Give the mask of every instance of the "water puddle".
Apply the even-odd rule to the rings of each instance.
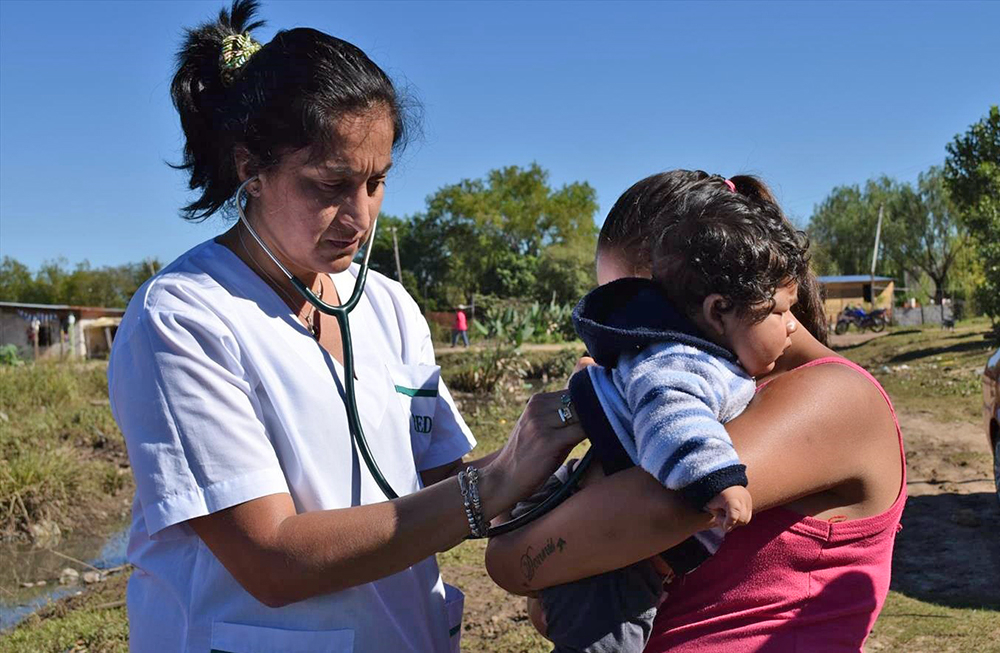
[[[82,591],[84,586],[81,580],[62,586],[59,580],[63,569],[73,569],[82,574],[95,568],[100,570],[111,569],[124,564],[128,539],[127,524],[120,524],[112,536],[96,536],[68,537],[53,549],[39,549],[27,544],[6,545],[0,548],[3,563],[0,567],[0,631],[9,629],[48,603]]]

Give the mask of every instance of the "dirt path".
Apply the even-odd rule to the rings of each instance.
[[[899,415],[907,450],[908,499],[895,549],[892,587],[912,597],[937,603],[944,602],[972,607],[985,606],[1000,609],[1000,510],[992,477],[992,458],[981,426],[964,422],[941,423],[929,412],[910,410]]]
[[[576,347],[583,348],[583,343],[546,343],[542,344],[530,343],[526,343],[521,345],[520,349],[525,352],[553,352],[560,351],[564,349]],[[440,357],[465,352],[483,351],[483,346],[477,343],[471,345],[467,348],[463,347],[450,347],[446,345],[438,345],[435,349],[435,356]]]

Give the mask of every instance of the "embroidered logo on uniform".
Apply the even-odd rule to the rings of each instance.
[[[430,416],[412,415],[413,425],[414,430],[419,433],[430,433],[432,427],[433,421]]]

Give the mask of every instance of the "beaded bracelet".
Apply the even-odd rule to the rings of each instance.
[[[482,508],[478,490],[479,473],[476,467],[470,465],[466,470],[458,472],[458,480],[465,510],[469,523],[472,537],[477,538],[487,537],[488,527],[482,512]]]

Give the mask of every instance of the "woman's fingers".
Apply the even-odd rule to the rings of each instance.
[[[592,357],[588,356],[584,356],[579,358],[574,368],[573,372],[574,374],[585,369],[590,366],[596,365],[596,361]]]
[[[568,391],[550,392],[536,394],[531,397],[525,412],[537,427],[555,429],[569,426],[578,423],[577,414],[570,401]]]

